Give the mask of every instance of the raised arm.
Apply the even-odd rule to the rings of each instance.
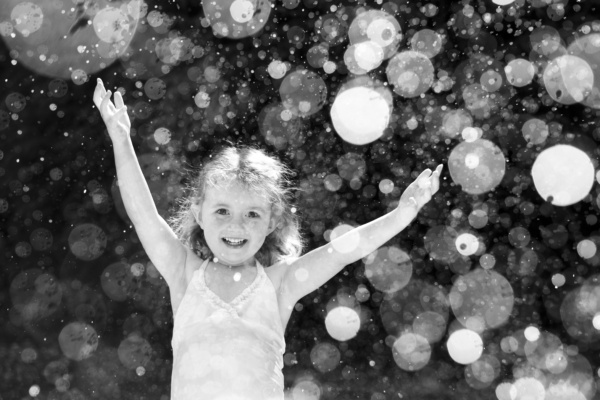
[[[433,173],[428,169],[422,172],[417,179],[406,188],[402,195],[397,208],[373,221],[358,227],[336,238],[324,246],[317,248],[288,264],[277,266],[285,270],[282,278],[281,289],[288,301],[295,302],[324,284],[346,266],[366,256],[381,246],[408,226],[416,216],[418,212],[432,197],[439,190],[439,178],[443,165],[439,165]],[[356,248],[347,249],[347,242],[357,242]],[[307,272],[298,274],[298,270]]]
[[[111,91],[105,89],[102,81],[98,79],[93,98],[106,126],[113,145],[119,190],[121,194],[126,211],[134,226],[137,234],[148,256],[168,284],[172,291],[177,285],[181,285],[184,274],[183,264],[186,259],[186,249],[163,218],[158,213],[146,181],[138,162],[130,136],[131,125],[122,96],[118,91],[114,95],[114,104],[111,100]]]

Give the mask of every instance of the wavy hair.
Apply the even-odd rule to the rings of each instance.
[[[271,205],[271,218],[277,218],[276,229],[266,237],[262,246],[255,256],[262,265],[269,266],[287,258],[300,256],[303,248],[303,241],[300,231],[298,217],[292,204],[291,171],[283,163],[259,149],[244,146],[238,147],[231,146],[223,149],[211,158],[192,178],[186,189],[187,195],[179,200],[177,210],[169,220],[170,225],[180,240],[202,258],[210,258],[214,257],[205,240],[203,231],[196,221],[192,209],[193,205],[202,203],[208,187],[218,187],[233,182],[238,182],[254,193],[264,196]]]

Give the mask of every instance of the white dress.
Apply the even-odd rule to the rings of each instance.
[[[194,274],[175,316],[172,343],[174,358],[172,375],[171,400],[283,400],[283,354],[285,349],[284,330],[280,319],[275,289],[259,262],[255,279],[245,290],[228,304],[206,286],[204,275],[208,259]]]

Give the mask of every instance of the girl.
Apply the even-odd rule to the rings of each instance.
[[[296,218],[292,211],[286,183],[287,170],[282,164],[258,150],[229,148],[216,155],[203,169],[196,180],[192,193],[173,220],[175,228],[171,228],[158,213],[138,163],[130,137],[130,121],[121,94],[116,92],[113,101],[99,78],[93,98],[105,123],[113,145],[119,186],[127,213],[148,256],[168,284],[174,316],[173,347],[174,354],[171,396],[172,400],[203,399],[283,400],[283,374],[284,330],[296,302],[325,283],[347,265],[368,255],[404,229],[438,190],[441,165],[433,172],[426,170],[404,190],[397,209],[351,232],[360,236],[359,245],[352,251],[340,252],[337,244],[347,239],[343,235],[324,246],[301,255],[301,242]]]

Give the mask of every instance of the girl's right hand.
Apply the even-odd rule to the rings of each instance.
[[[127,108],[119,91],[115,92],[114,97],[114,105],[111,99],[111,90],[107,91],[104,87],[102,80],[98,78],[96,87],[94,92],[93,99],[94,103],[100,112],[112,141],[118,140],[122,140],[125,138],[129,138],[131,123],[127,113]]]

